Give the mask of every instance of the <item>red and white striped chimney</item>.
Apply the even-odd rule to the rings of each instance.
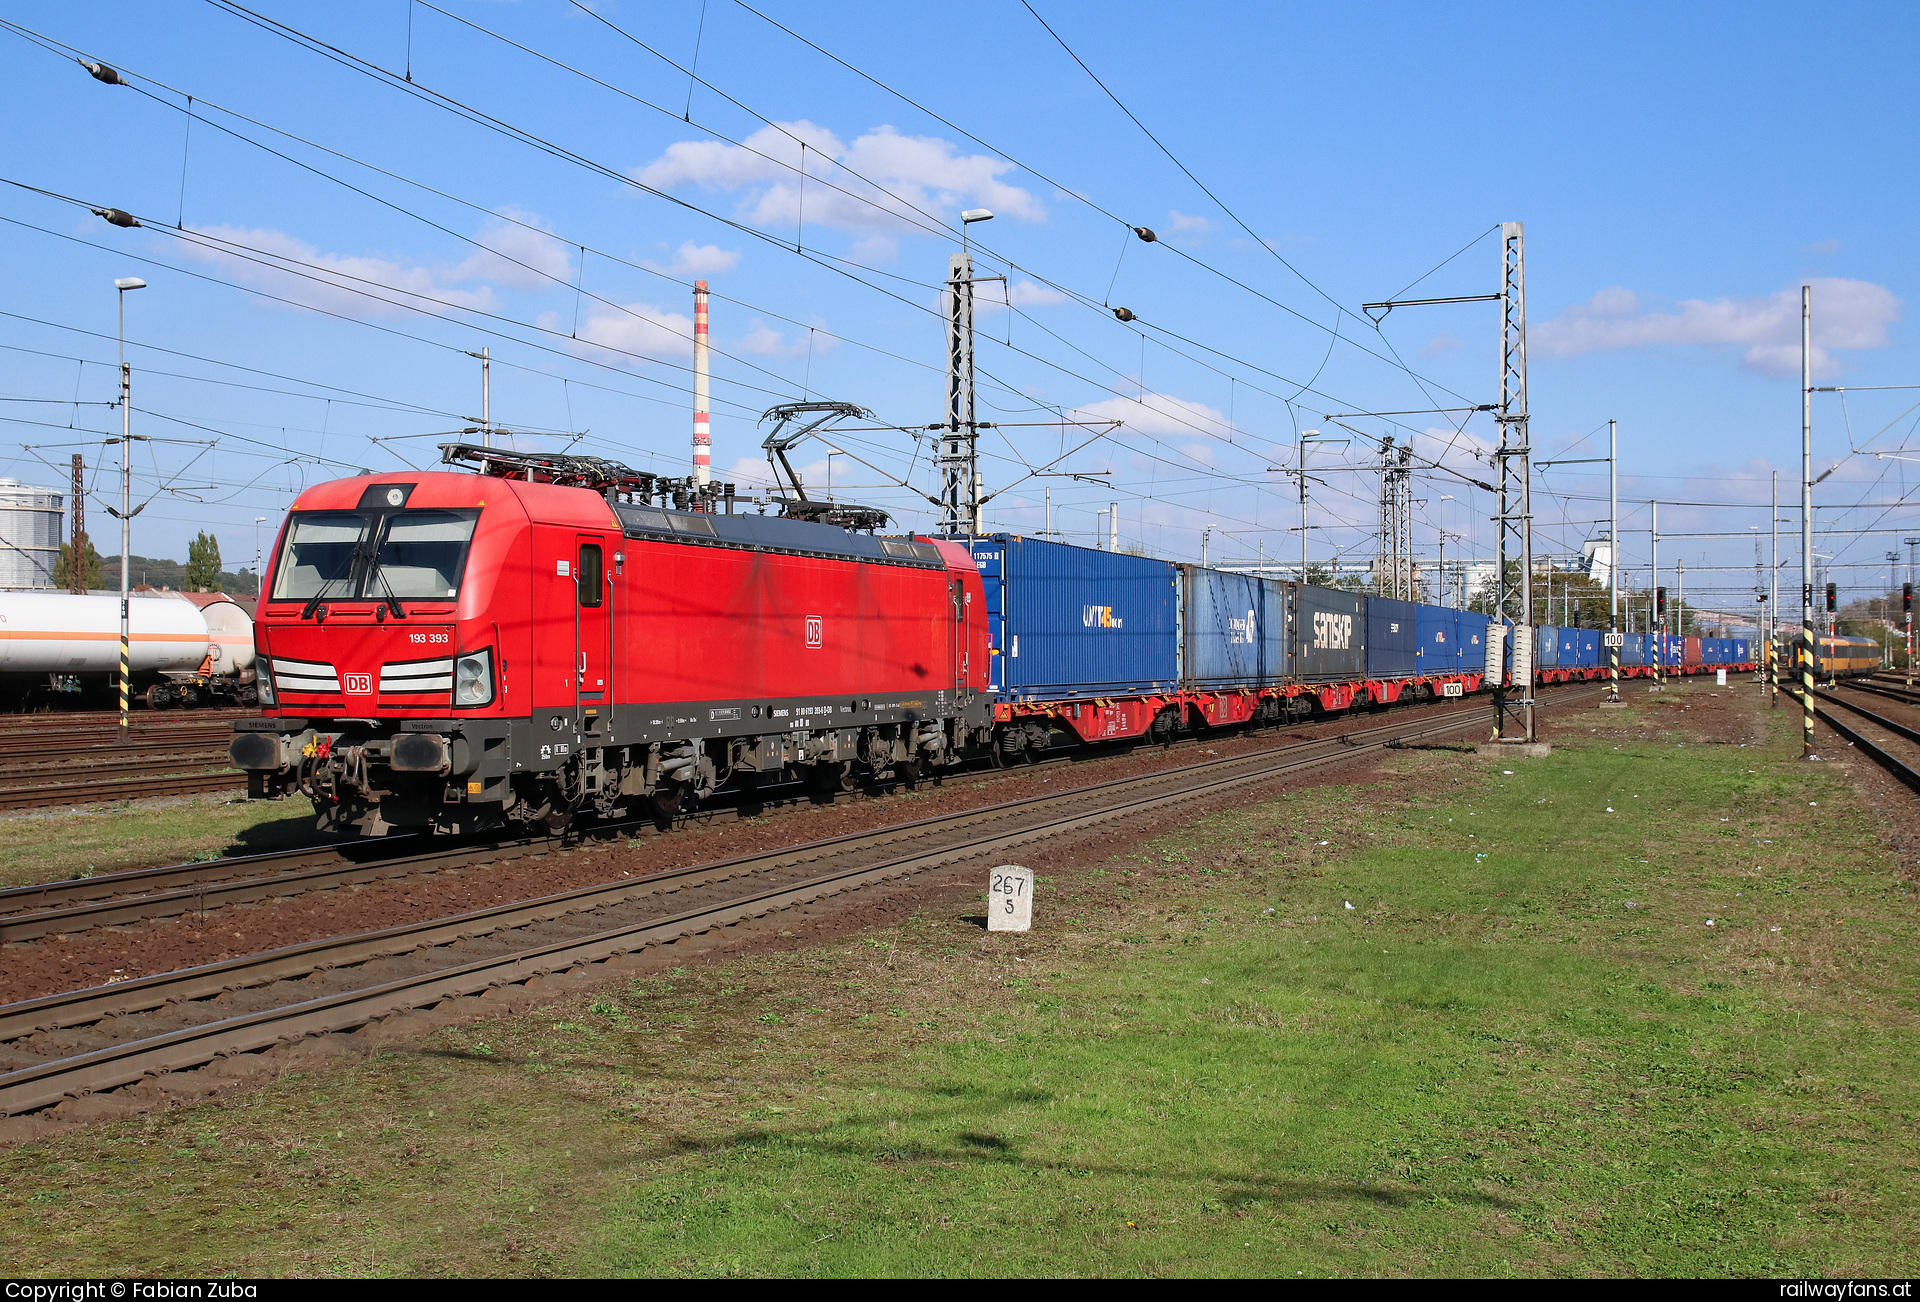
[[[695,281],[694,292],[695,315],[694,334],[695,405],[692,441],[693,449],[693,474],[696,485],[705,487],[711,480],[709,393],[709,301],[708,282]]]

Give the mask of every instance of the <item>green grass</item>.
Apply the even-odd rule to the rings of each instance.
[[[1425,761],[1421,769],[1465,771],[1460,795],[1411,801],[1372,836],[1325,791],[1162,840],[1142,862],[1175,923],[1135,916],[1124,962],[1038,964],[1023,990],[990,993],[1005,1009],[960,1040],[891,1066],[867,1096],[691,1137],[618,1207],[588,1258],[593,1268],[627,1272],[893,1274],[1444,1273],[1760,1274],[1899,1272],[1913,1239],[1911,913],[1844,789],[1727,748],[1574,745],[1504,776],[1479,762]],[[1806,791],[1840,814],[1819,820],[1826,849],[1804,843]],[[1298,853],[1334,839],[1357,849],[1313,870]]]
[[[0,816],[0,887],[86,876],[228,854],[258,853],[312,843],[314,818],[305,800],[251,802],[224,794],[169,801],[129,803],[77,811],[33,812]]]
[[[236,1098],[0,1154],[0,1253],[50,1271],[768,1275],[1074,1274],[1889,1275],[1909,1268],[1915,1239],[1914,902],[1844,778],[1791,762],[1794,720],[1782,713],[1763,748],[1699,744],[1665,705],[1579,720],[1627,736],[1563,735],[1550,759],[1501,765],[1444,752],[1401,756],[1393,782],[1312,790],[1212,819],[1088,869],[1052,870],[1044,853],[1032,936],[990,936],[952,907],[847,941],[676,972],[572,998],[556,1011],[455,1028],[426,1043]]]

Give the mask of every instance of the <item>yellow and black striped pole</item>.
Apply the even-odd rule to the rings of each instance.
[[[130,523],[133,512],[131,501],[130,447],[132,439],[130,427],[130,369],[126,361],[124,341],[125,292],[146,288],[146,281],[137,277],[123,277],[113,281],[118,294],[120,387],[120,404],[123,416],[122,455],[122,499],[120,511],[121,535],[119,694],[122,737],[127,736],[130,725]],[[82,559],[76,551],[74,560],[77,567]]]
[[[1809,596],[1808,618],[1803,622],[1801,642],[1801,694],[1803,705],[1803,757],[1812,757],[1815,753],[1814,730],[1814,696],[1815,662],[1814,657],[1815,639],[1811,617],[1811,601]]]

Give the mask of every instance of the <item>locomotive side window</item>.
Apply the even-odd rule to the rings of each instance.
[[[296,512],[277,571],[272,597],[283,600],[306,600],[326,592],[349,597],[357,553],[366,534],[369,522],[367,517],[353,512]]]
[[[595,608],[603,605],[604,593],[602,548],[598,545],[585,544],[580,548],[577,572],[579,600],[580,607]]]
[[[390,595],[404,599],[438,599],[456,596],[467,550],[477,523],[476,511],[422,509],[396,512],[387,516],[378,555],[363,587],[366,595],[380,599]]]

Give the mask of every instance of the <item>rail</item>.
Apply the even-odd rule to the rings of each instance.
[[[1482,726],[1493,718],[1490,708],[1461,711],[1085,786],[715,863],[611,882],[373,932],[301,944],[228,961],[0,1007],[0,1115],[46,1108],[71,1094],[108,1089],[302,1036],[347,1030],[387,1016],[567,971],[584,972],[628,954],[730,927],[1027,843],[1357,758],[1405,741]],[[822,860],[844,861],[826,872],[813,871]]]

